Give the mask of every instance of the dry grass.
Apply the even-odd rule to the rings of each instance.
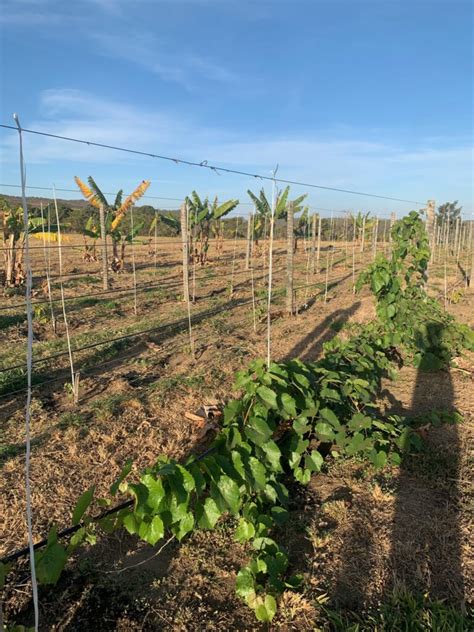
[[[384,403],[386,410],[420,412],[434,408],[459,408],[466,420],[456,428],[441,428],[430,432],[427,450],[415,459],[407,459],[399,469],[386,469],[382,475],[353,462],[335,466],[327,473],[315,476],[307,489],[295,489],[291,526],[285,536],[293,570],[305,576],[303,593],[284,593],[274,627],[283,630],[313,630],[325,626],[325,606],[366,611],[404,586],[460,606],[474,597],[473,562],[469,544],[472,540],[472,442],[474,434],[474,405],[471,373],[456,370],[427,377],[405,367],[395,383],[385,383]],[[94,482],[104,495],[127,459],[134,459],[134,472],[152,463],[161,452],[177,458],[202,448],[198,430],[183,414],[204,404],[228,399],[234,372],[253,355],[262,355],[265,351],[260,330],[253,335],[251,312],[245,325],[237,324],[243,313],[227,314],[224,322],[204,326],[214,336],[198,346],[196,362],[186,351],[170,353],[152,340],[140,347],[138,357],[123,355],[110,371],[83,379],[84,402],[76,410],[64,390],[47,389],[34,399],[32,472],[35,533],[43,536],[52,522],[67,526],[76,497]],[[247,556],[244,548],[232,542],[232,525],[225,525],[211,533],[195,533],[179,547],[171,544],[163,554],[130,571],[114,575],[107,572],[152,557],[153,550],[124,534],[109,537],[74,561],[57,588],[41,588],[42,614],[45,630],[176,630],[257,629],[252,613],[234,596],[234,575]],[[321,352],[322,344],[348,323],[373,319],[373,305],[369,296],[353,296],[349,277],[325,303],[318,301],[292,320],[274,320],[273,351],[275,358],[298,357],[315,360]],[[23,473],[23,402],[6,401],[3,405],[2,443],[8,447],[2,454],[1,539],[3,553],[26,542]],[[32,613],[24,586],[26,575],[19,573],[19,584],[8,591],[7,615],[12,619],[28,622]],[[463,320],[473,317],[468,296],[449,308]],[[76,323],[80,331],[89,328],[83,313]],[[462,366],[472,373],[473,361],[468,358]],[[99,317],[96,326],[103,326],[107,319]]]

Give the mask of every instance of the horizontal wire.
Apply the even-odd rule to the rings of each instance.
[[[30,246],[30,250],[62,250],[67,249],[84,250],[86,245],[90,247],[95,243],[81,244],[66,244],[57,244]],[[142,247],[143,248],[149,248],[158,245],[181,246],[181,242],[177,237],[175,242],[171,237],[166,240],[159,240],[155,242],[150,235],[150,242],[144,243],[133,243],[134,248]],[[226,237],[220,238],[214,237],[210,237],[208,241],[211,244],[215,242],[232,242],[236,241],[242,243],[246,243],[248,239],[244,235],[235,237]],[[0,251],[5,251],[18,250],[19,246],[8,246],[10,247],[1,246]],[[286,235],[284,236],[275,238],[275,242],[281,241],[286,243]],[[267,235],[265,238],[259,238],[259,242],[264,243],[270,242]],[[326,242],[331,241],[337,241],[337,239],[322,239]],[[102,243],[98,238],[96,245],[101,247]],[[345,218],[333,218],[334,221],[338,220],[343,221]],[[138,238],[143,239],[148,237],[141,235]],[[65,239],[68,234],[67,232],[61,239]],[[382,219],[381,221],[389,222],[389,219]],[[164,251],[159,254],[169,254]],[[155,254],[152,251],[151,255]]]
[[[144,156],[190,166],[194,166],[208,169],[217,173],[221,172],[249,177],[269,181],[292,185],[325,190],[361,196],[400,202],[414,204],[423,206],[427,203],[417,201],[376,194],[369,193],[309,183],[252,173],[214,165],[210,165],[206,160],[200,162],[190,161],[185,159],[166,156],[143,151],[116,146],[44,132],[44,131],[21,128],[21,132],[82,144],[89,146],[102,148],[131,154]],[[2,128],[18,131],[18,128],[10,125],[0,124]]]
[[[102,512],[97,516],[92,519],[95,523],[106,517],[129,507],[133,505],[133,499],[122,502],[113,507]],[[29,548],[25,547],[6,554],[0,560],[0,562],[5,564],[19,559],[29,553]],[[64,538],[77,532],[84,524],[80,523],[66,528],[58,532],[57,537]],[[48,539],[44,538],[33,545],[33,549],[37,550],[47,545]],[[211,453],[215,449],[211,447],[207,449],[202,453],[196,456],[196,460],[201,460]],[[209,334],[198,338],[194,338],[195,342],[208,338],[216,334],[211,331]],[[180,350],[189,346],[189,341],[182,345],[178,345],[174,350]],[[59,381],[55,379],[32,386],[35,388],[44,384]],[[248,317],[239,321],[230,324],[235,325],[248,321]],[[102,363],[103,365],[111,363],[118,359],[113,359]],[[90,371],[96,370],[99,365],[89,368]],[[166,350],[172,349],[175,345],[168,345]],[[86,369],[83,373],[89,371]],[[138,353],[131,357],[140,354]],[[15,391],[17,393],[22,391]],[[185,334],[184,330],[182,333]]]
[[[73,301],[113,294],[123,292],[134,292],[133,285],[121,288],[116,288],[108,290],[102,290],[96,293],[82,294],[65,298],[65,301]],[[157,285],[149,285],[143,290],[150,289],[169,289],[181,283],[181,275],[179,272],[177,275],[160,278],[160,283],[165,282],[163,286]],[[101,271],[94,272],[90,271],[78,272],[78,273],[50,276],[50,278],[62,278],[74,276],[100,275]],[[229,272],[223,272],[219,274],[200,276],[196,276],[196,281],[205,281],[217,278],[229,276]],[[0,311],[9,311],[24,307],[25,303],[16,303],[16,304],[0,307]],[[63,299],[54,299],[50,301],[46,299],[42,301],[34,301],[32,305],[41,305],[59,302]],[[345,250],[346,246],[338,246],[331,249],[332,253],[340,252]],[[150,262],[150,265],[140,265],[139,270],[154,268],[154,263]],[[238,270],[234,272],[234,276],[241,274],[250,273],[250,270]],[[46,274],[42,271],[34,274],[38,276]],[[257,266],[252,269],[258,272],[260,268]],[[277,272],[285,268],[284,267],[275,269]],[[176,281],[176,283],[165,283],[168,281]],[[307,265],[304,261],[299,265]],[[138,285],[137,288],[142,288],[142,285]]]
[[[72,353],[78,353],[105,345],[140,336],[155,332],[162,331],[175,327],[179,325],[179,321],[155,327],[149,328],[135,332],[93,343],[72,349]],[[206,316],[212,318],[217,315],[228,310],[232,310],[255,303],[256,304],[267,300],[267,296],[262,298],[252,299],[230,306],[226,305],[221,308],[217,308],[201,314],[195,314],[195,318]],[[34,365],[63,357],[69,354],[68,349],[42,358],[37,358],[32,361]],[[7,367],[0,368],[0,374],[24,368],[24,363]],[[324,281],[319,281],[312,284],[307,284],[295,287],[294,291],[320,285],[324,285]],[[276,295],[286,291],[286,287],[274,288],[273,294]],[[343,279],[343,276],[329,281],[332,283]],[[192,326],[195,327],[201,323],[192,322]],[[183,315],[183,322],[185,319],[185,315]]]
[[[113,358],[83,369],[79,368],[80,375],[86,374],[105,366],[114,363],[121,358],[117,356]],[[36,383],[32,385],[32,389],[37,389],[45,385],[65,380],[69,377],[68,368],[64,368],[65,375]],[[5,399],[25,391],[28,387],[23,387],[16,390],[1,394],[0,399]],[[325,281],[320,281],[315,283],[295,287],[294,291],[311,287],[323,286]],[[201,336],[193,337],[194,342],[201,341],[216,335],[216,332],[210,332]],[[250,316],[248,315],[244,318],[237,321],[232,321],[228,324],[234,327],[249,321]],[[160,343],[160,351],[172,348],[176,341]],[[253,303],[253,299],[245,303],[242,303],[221,311],[231,310]],[[188,336],[188,331],[185,326],[181,331],[177,332],[176,336]],[[142,354],[144,350],[140,350],[135,353],[128,354],[127,359],[133,358]],[[277,295],[287,290],[285,288],[277,288],[273,293]],[[335,279],[331,279],[330,283],[338,282],[344,279],[344,276]],[[266,297],[254,300],[256,304],[262,301],[267,301]],[[201,322],[192,324],[192,328],[194,329],[200,326]],[[181,348],[187,347],[190,344],[188,339],[187,342],[183,344]],[[145,331],[129,336],[134,337],[143,333],[148,333]],[[280,312],[273,312],[272,315],[278,314]],[[209,322],[204,321],[203,327]],[[219,314],[211,314],[212,317]]]
[[[102,290],[99,292],[79,295],[63,298],[67,302],[83,300],[89,298],[93,298],[123,292],[130,294],[134,293],[135,289],[132,285],[125,287],[106,290]],[[137,285],[137,289],[138,293],[144,292],[154,289],[171,289],[182,284],[182,276],[177,276],[167,277],[160,279],[160,284],[156,285]],[[196,281],[206,282],[217,278],[228,277],[230,272],[222,272],[224,273],[196,277]],[[24,302],[0,307],[0,311],[8,311],[26,307]],[[51,300],[47,299],[40,301],[34,301],[31,305],[43,305],[53,303],[62,302],[62,298]],[[250,270],[238,270],[234,272],[234,276],[252,272]],[[285,266],[276,269],[277,272],[285,269]],[[201,283],[200,287],[206,286],[208,283]],[[256,272],[260,271],[257,267],[253,269]],[[167,279],[171,282],[163,284]],[[257,277],[257,280],[264,277]],[[189,280],[192,281],[192,276]]]
[[[307,205],[310,210],[345,214],[351,212],[346,209],[341,209],[327,208],[311,205]],[[174,201],[180,202],[182,203],[188,194],[185,195],[179,198],[166,197],[160,196],[153,196],[145,194],[141,199],[152,199]],[[26,189],[52,191],[52,187],[28,185],[26,185]],[[55,188],[55,191],[75,193],[80,194],[79,189],[59,188]],[[0,183],[0,187],[21,188],[21,185],[14,184]],[[254,206],[254,202],[243,202],[239,201],[239,206]],[[48,203],[52,203],[53,199],[45,196],[34,196],[52,201]],[[117,193],[109,192],[102,192],[106,195],[115,196]],[[163,210],[171,210],[169,209],[154,209],[154,212],[159,212]],[[86,201],[81,199],[81,202],[87,203]],[[68,201],[76,201],[74,200],[65,200]],[[141,209],[143,207],[135,207]]]

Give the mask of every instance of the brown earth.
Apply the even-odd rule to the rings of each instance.
[[[294,488],[292,519],[285,537],[293,570],[305,574],[303,593],[284,593],[273,628],[311,630],[324,623],[324,603],[362,611],[403,586],[463,607],[473,599],[472,538],[472,440],[474,431],[473,360],[469,358],[458,361],[459,369],[427,375],[403,367],[396,382],[386,384],[381,403],[391,412],[419,413],[434,409],[460,410],[464,423],[430,430],[424,453],[406,459],[400,468],[388,468],[380,474],[356,462],[330,465],[327,472],[314,477],[308,489]],[[98,366],[104,357],[94,356],[82,382],[80,406],[74,406],[63,387],[65,377],[57,384],[42,387],[34,396],[32,472],[35,537],[44,536],[52,522],[67,527],[76,497],[95,482],[99,496],[106,492],[127,458],[134,458],[134,472],[152,463],[161,452],[177,458],[204,448],[199,429],[183,415],[207,403],[227,400],[235,370],[265,352],[265,326],[257,309],[257,329],[254,333],[252,305],[230,310],[226,276],[213,279],[205,294],[217,291],[226,296],[226,311],[195,323],[195,360],[190,353],[186,329],[182,327],[172,337],[144,336],[111,357],[105,371]],[[178,545],[172,542],[160,553],[123,533],[107,537],[71,563],[56,588],[40,588],[42,630],[210,630],[259,629],[252,614],[234,594],[235,574],[246,558],[246,548],[233,542],[231,520],[212,532],[197,532]],[[272,330],[272,354],[275,359],[294,357],[312,361],[321,353],[322,344],[348,323],[369,321],[374,315],[372,299],[366,294],[353,296],[351,267],[339,262],[331,272],[331,279],[343,278],[323,302],[321,290],[301,289],[296,300],[304,309],[293,319],[283,318],[284,304],[276,297]],[[1,549],[4,553],[25,544],[23,397],[1,399],[3,458]],[[71,313],[74,335],[109,327],[115,336],[130,323],[147,323],[157,298],[140,300],[138,316],[133,315],[133,296],[103,312],[95,306]],[[9,621],[31,622],[27,566],[23,564],[6,592],[5,610]],[[472,294],[460,291],[448,308],[463,322],[472,319]],[[192,309],[192,317],[213,308],[198,282],[197,302]],[[171,293],[169,313],[163,313],[163,322],[179,321],[184,310]],[[24,341],[24,324],[18,323],[2,331],[5,341]],[[179,257],[171,249],[159,263],[171,262],[166,273],[179,279]],[[227,258],[212,268],[222,273],[232,265],[232,244],[227,245]],[[307,258],[299,254],[299,284],[307,284]],[[251,300],[249,282],[234,292],[234,300]],[[432,290],[443,299],[444,285],[434,273],[431,278]],[[456,290],[459,278],[451,270],[450,293]],[[47,341],[55,338],[44,325],[38,325]],[[283,252],[276,259],[275,267],[284,265]],[[234,271],[243,270],[241,252]],[[86,288],[79,283],[70,291],[79,293]],[[315,279],[324,283],[324,270]],[[282,283],[283,272],[274,285]]]

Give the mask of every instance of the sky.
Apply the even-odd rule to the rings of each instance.
[[[466,217],[473,212],[473,1],[467,0],[77,0],[2,0],[0,19],[0,123],[13,125],[12,112],[18,112],[22,127],[270,176],[278,164],[278,178],[411,200],[405,203],[293,185],[294,196],[308,191],[308,202],[313,208],[369,210],[384,215],[412,210],[415,202],[460,200]],[[151,179],[148,204],[175,209],[177,202],[194,189],[204,196],[234,197],[248,204],[247,189],[271,188],[267,181],[24,134],[27,185],[61,189],[74,189],[73,176],[93,176],[104,192],[130,191],[143,179]],[[0,193],[17,191],[5,184],[19,185],[18,133],[0,128]],[[80,198],[76,193],[60,192],[61,197]]]

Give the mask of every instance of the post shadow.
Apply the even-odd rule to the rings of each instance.
[[[341,563],[334,576],[331,599],[340,607],[360,612],[382,600],[388,602],[394,595],[406,593],[435,600],[444,600],[449,604],[464,610],[464,581],[462,567],[462,537],[460,525],[460,493],[458,487],[460,463],[460,442],[456,425],[443,423],[436,427],[420,428],[419,433],[423,441],[420,452],[408,451],[403,454],[397,478],[390,487],[390,492],[395,498],[392,512],[388,503],[377,501],[368,494],[361,494],[353,504],[353,519],[342,544]],[[381,394],[390,403],[385,415],[397,414],[413,418],[421,418],[435,411],[454,412],[454,390],[449,369],[432,371],[433,355],[419,340],[421,362],[417,371],[411,401],[401,401],[387,389]],[[431,322],[427,328],[429,340],[439,340],[442,326]]]
[[[328,341],[337,335],[342,327],[358,309],[361,304],[358,300],[348,308],[344,309],[338,309],[331,313],[308,334],[297,343],[284,357],[281,361],[288,361],[292,359],[297,358],[305,362],[314,361],[322,347],[323,343]]]
[[[458,486],[461,449],[458,428],[454,423],[443,423],[437,427],[429,427],[427,431],[421,430],[423,444],[419,453],[406,452],[403,457],[396,486],[396,499],[393,518],[389,564],[390,576],[384,591],[388,596],[401,588],[416,594],[428,595],[430,599],[443,600],[464,610],[464,581],[462,567],[462,547],[460,493]],[[410,408],[404,413],[411,417],[422,417],[438,411],[448,413],[454,412],[455,393],[449,368],[433,372],[433,355],[420,341],[421,361],[418,369]],[[429,341],[439,341],[443,326],[435,322],[427,325],[427,337]]]

